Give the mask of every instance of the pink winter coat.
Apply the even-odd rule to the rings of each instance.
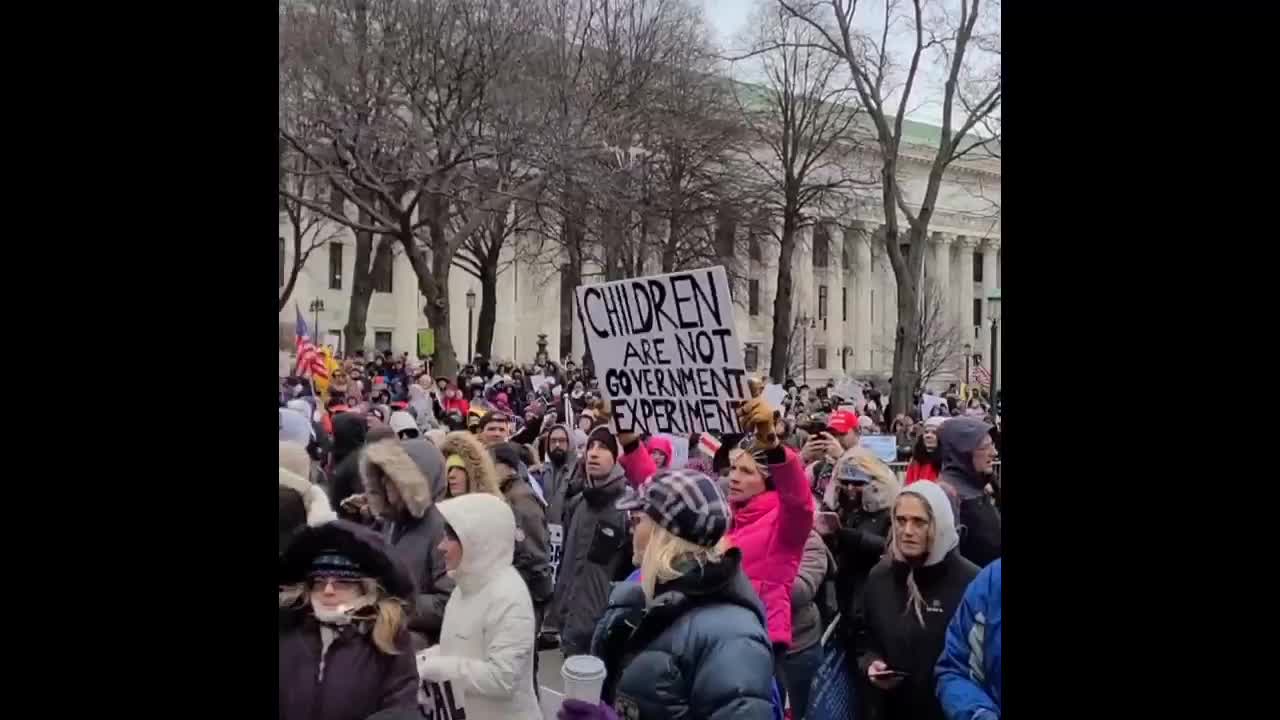
[[[729,533],[732,544],[742,551],[742,568],[765,606],[768,632],[772,643],[789,647],[792,642],[792,623],[791,600],[792,590],[806,541],[814,523],[814,499],[807,482],[803,464],[792,449],[785,447],[786,459],[784,463],[770,466],[774,489],[763,492],[742,503],[735,503]]]
[[[636,441],[636,447],[628,453],[625,448],[619,448],[624,452],[618,459],[618,463],[622,465],[629,485],[634,488],[638,488],[641,484],[657,472],[657,467],[643,442]]]
[[[648,452],[657,451],[662,452],[667,459],[664,467],[670,467],[673,457],[673,449],[671,444],[666,438],[655,436],[648,439],[646,443]]]

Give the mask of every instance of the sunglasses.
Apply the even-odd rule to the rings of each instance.
[[[333,577],[315,577],[310,579],[309,583],[310,587],[313,591],[324,591],[331,583],[335,590],[346,591],[355,591],[359,589],[361,585],[361,581],[356,579]]]

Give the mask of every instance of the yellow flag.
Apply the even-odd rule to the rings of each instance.
[[[323,357],[326,369],[326,377],[313,377],[313,383],[316,391],[320,396],[323,401],[327,403],[330,380],[334,373],[335,369],[339,367],[333,356],[332,350],[327,346],[321,346],[320,351]]]

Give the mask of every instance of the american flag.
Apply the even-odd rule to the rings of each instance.
[[[974,368],[975,382],[982,387],[990,387],[991,383],[991,378],[990,371],[981,365]]]
[[[296,353],[297,357],[296,374],[303,377],[309,376],[313,378],[328,379],[328,371],[324,357],[313,342],[311,338],[309,329],[299,309],[295,306],[297,320],[295,332],[296,338]]]

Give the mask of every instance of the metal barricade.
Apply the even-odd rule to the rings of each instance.
[[[905,482],[905,475],[909,462],[893,462],[887,464],[894,472],[900,483]],[[997,460],[993,462],[993,469],[994,481],[996,485],[1001,485],[1001,461]]]

